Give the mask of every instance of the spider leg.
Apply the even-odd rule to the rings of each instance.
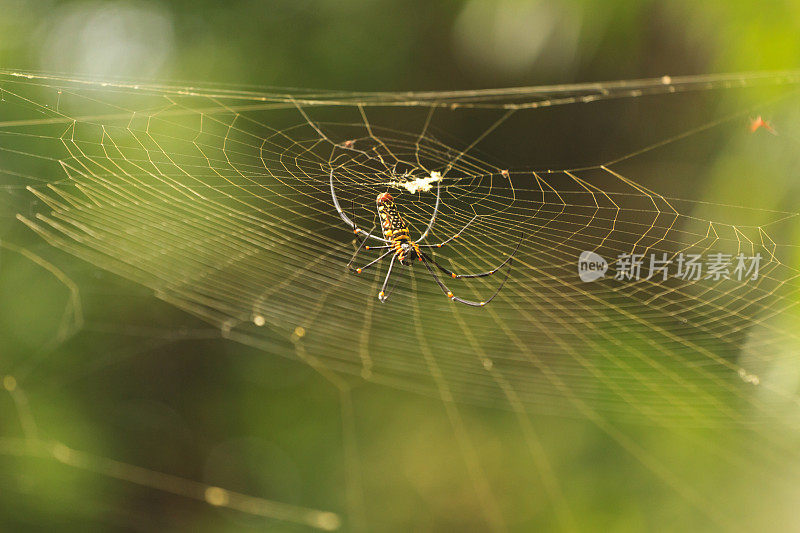
[[[394,289],[397,286],[399,279],[403,274],[405,270],[401,269],[399,274],[394,277],[392,284],[389,289],[386,293],[382,300],[382,302],[384,302],[388,300]]]
[[[396,245],[392,244],[383,245],[379,246],[370,246],[368,245],[363,248],[366,250],[371,250],[390,249],[394,249]],[[374,218],[373,219],[373,223],[376,225],[369,231],[373,231],[377,225]],[[390,242],[392,241],[388,241],[386,242]],[[365,240],[366,242],[366,237]]]
[[[449,238],[441,243],[437,244],[422,244],[418,246],[422,247],[441,247],[455,239],[457,239],[477,217],[475,214],[471,220],[454,235]]]
[[[442,266],[432,258],[423,252],[419,252],[425,260],[435,265],[438,269],[454,279],[486,277],[495,273],[507,264],[511,262],[518,250],[524,237],[522,233],[520,240],[512,253],[499,265],[493,269],[488,271],[474,274],[458,274]]]
[[[367,237],[386,243],[391,242],[381,237],[376,236],[357,227],[357,225],[345,214],[340,205],[334,190],[333,173],[333,169],[331,169],[330,176],[330,188],[331,194],[336,210],[343,221],[350,227],[351,227],[356,234],[361,233],[365,233]]]
[[[356,257],[363,247],[367,240],[367,237],[365,236],[361,243],[354,253],[346,267],[347,269],[352,270],[352,265],[356,258]],[[374,222],[373,227],[370,231],[374,230],[376,226]],[[365,249],[369,249],[368,245]]]
[[[359,274],[364,270],[370,267],[394,251],[390,250],[380,255],[380,256],[364,266],[359,268],[355,268],[349,267],[349,271]],[[393,256],[393,259],[397,256]]]
[[[379,293],[378,297],[381,302],[385,302],[388,297],[384,294],[391,275],[393,266],[397,255],[393,255],[388,268],[386,277],[380,292]],[[385,255],[392,252],[387,252],[383,255]]]
[[[429,222],[427,227],[420,237],[419,236],[418,242],[422,242],[426,237],[431,229],[434,223],[437,214],[440,201],[440,190],[441,180],[437,184],[437,192],[436,201],[432,216]]]
[[[509,267],[500,285],[497,289],[488,299],[479,302],[463,299],[454,295],[450,290],[439,278],[423,255],[423,262],[430,273],[445,295],[452,300],[463,304],[475,307],[483,307],[494,299],[504,286],[510,274],[511,270]]]

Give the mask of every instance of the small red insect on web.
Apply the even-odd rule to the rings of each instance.
[[[778,134],[769,122],[764,120],[760,115],[754,119],[751,119],[750,128],[751,133],[755,133],[759,128],[763,128],[770,133],[774,135]]]

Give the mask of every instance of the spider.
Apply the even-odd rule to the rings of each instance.
[[[390,295],[385,292],[396,260],[405,266],[411,266],[415,259],[423,263],[445,295],[453,301],[471,306],[482,307],[493,300],[504,286],[510,274],[510,265],[522,241],[523,235],[512,253],[501,264],[489,271],[473,274],[458,274],[440,265],[420,248],[439,248],[458,238],[477,217],[477,214],[456,234],[438,244],[423,244],[435,221],[440,201],[440,184],[437,184],[437,196],[432,216],[425,230],[415,242],[411,240],[408,227],[396,206],[393,198],[388,192],[379,194],[376,200],[377,212],[381,220],[383,236],[374,235],[375,225],[368,231],[361,230],[345,213],[340,206],[334,189],[333,170],[330,172],[330,187],[332,199],[340,217],[355,233],[365,235],[347,266],[350,271],[357,274],[376,264],[391,254],[391,258],[386,277],[377,298],[384,303]],[[497,290],[485,301],[474,301],[463,299],[455,295],[441,280],[431,265],[435,266],[440,271],[454,279],[464,279],[485,277],[493,274],[509,263],[506,274]],[[378,257],[360,268],[353,268],[352,264],[363,247],[366,250],[387,250]],[[378,246],[364,246],[369,238],[384,243]]]

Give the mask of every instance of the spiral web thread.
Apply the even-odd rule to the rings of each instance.
[[[222,336],[310,364],[340,390],[344,425],[352,424],[350,389],[364,379],[441,398],[490,526],[503,530],[503,520],[459,412],[464,402],[512,409],[518,414],[562,524],[568,529],[571,518],[526,414],[531,412],[587,418],[718,524],[732,525],[718,502],[686,485],[623,431],[619,424],[633,422],[668,428],[738,428],[752,434],[747,450],[733,449],[701,432],[694,436],[697,445],[739,469],[796,459],[797,392],[768,376],[783,364],[795,365],[798,271],[787,261],[793,246],[772,240],[772,227],[796,220],[797,213],[752,210],[761,223],[741,226],[700,217],[696,203],[665,197],[630,178],[620,167],[657,146],[600,165],[558,170],[506,169],[477,156],[474,149],[513,116],[545,107],[678,92],[719,90],[763,84],[793,87],[800,79],[797,73],[745,74],[470,92],[389,94],[247,92],[224,88],[204,89],[83,80],[6,72],[0,80],[6,118],[0,125],[8,189],[15,194],[25,187],[45,208],[16,217],[50,244],[151,289],[160,298],[210,322]],[[483,271],[503,262],[523,235],[508,282],[491,305],[477,310],[449,302],[421,264],[394,270],[391,298],[383,305],[375,298],[386,273],[388,260],[356,277],[344,270],[358,244],[333,207],[329,186],[331,171],[341,207],[365,231],[374,225],[374,196],[389,190],[417,236],[431,218],[436,189],[412,194],[398,185],[416,179],[441,175],[441,203],[429,243],[443,242],[473,221],[455,242],[435,251],[437,260],[457,271]],[[650,280],[581,282],[575,269],[582,251],[593,251],[613,263],[621,254],[740,253],[763,256],[758,280]],[[476,139],[455,147],[439,140],[436,124],[442,113],[492,113],[494,118]],[[444,280],[457,296],[480,301],[495,290],[503,274],[475,280]],[[338,525],[336,515],[307,509],[261,513],[325,528]],[[104,473],[138,471],[85,457],[84,467]],[[30,175],[22,165],[33,159],[51,170]],[[790,483],[798,468],[791,466],[771,482]],[[160,488],[157,474],[141,471],[141,482]],[[358,483],[351,480],[353,510],[358,515]],[[377,255],[363,250],[355,262],[361,267]],[[355,443],[349,443],[348,461],[358,463]],[[41,148],[13,149],[20,138]],[[694,130],[659,144],[666,145],[698,133]],[[734,217],[746,209],[716,206]],[[224,492],[217,502],[239,501]]]

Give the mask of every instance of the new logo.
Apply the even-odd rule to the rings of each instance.
[[[588,251],[584,251],[579,255],[578,266],[578,273],[581,280],[585,282],[591,282],[604,277],[605,274],[608,269],[608,264],[604,258],[594,252]]]

